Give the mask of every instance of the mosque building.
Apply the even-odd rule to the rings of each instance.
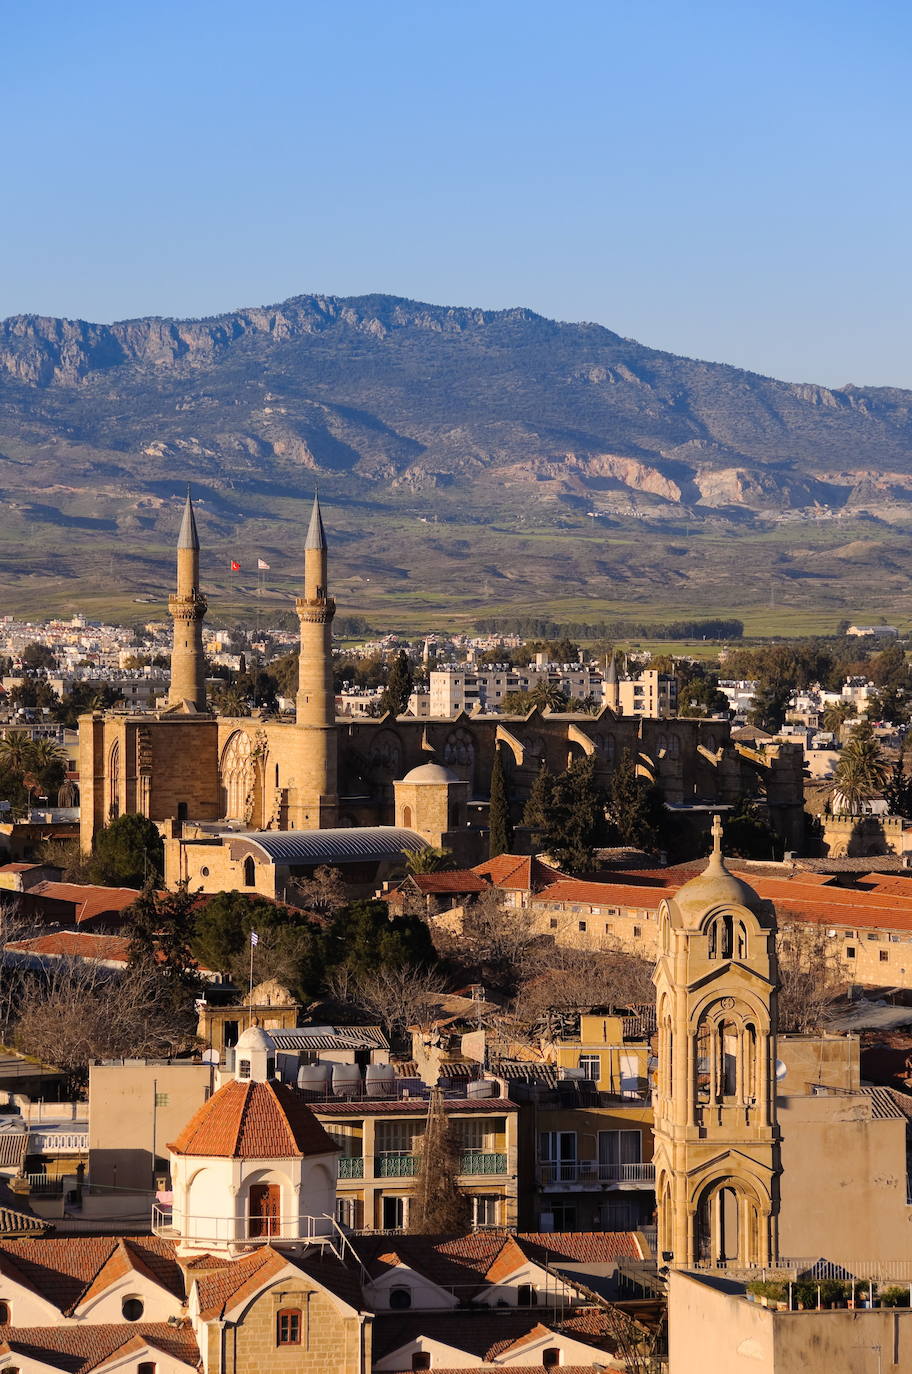
[[[327,540],[319,500],[315,499],[304,545],[303,594],[294,602],[300,625],[299,672],[293,721],[261,715],[233,719],[207,710],[202,630],[207,602],[200,583],[200,544],[192,502],[188,493],[178,539],[176,590],[168,602],[174,628],[170,692],[164,709],[141,714],[93,713],[80,719],[81,845],[89,850],[95,832],[118,814],[139,812],[160,825],[172,847],[168,878],[191,876],[192,862],[182,845],[222,844],[216,837],[241,832],[275,846],[278,832],[301,837],[324,831],[327,846],[339,831],[371,831],[366,840],[376,849],[402,852],[400,830],[427,844],[446,844],[463,863],[476,862],[486,854],[484,826],[495,750],[500,750],[516,821],[543,762],[555,773],[582,757],[593,757],[603,783],[626,752],[679,816],[682,834],[694,836],[707,826],[711,807],[735,805],[745,796],[759,797],[787,847],[798,845],[803,825],[802,750],[787,743],[757,751],[732,742],[728,722],[713,719],[625,717],[607,704],[597,716],[534,709],[524,716],[466,714],[433,720],[389,715],[379,719],[337,719],[332,677],[332,624],[336,606],[330,592]],[[271,864],[259,851],[244,857]]]

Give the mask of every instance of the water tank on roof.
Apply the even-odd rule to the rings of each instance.
[[[395,1075],[393,1067],[388,1064],[368,1064],[366,1071],[366,1092],[368,1097],[379,1098],[387,1098],[395,1095]]]
[[[301,1089],[322,1094],[328,1093],[332,1075],[332,1066],[327,1063],[318,1062],[301,1064],[297,1072],[297,1086]]]
[[[467,1098],[488,1098],[497,1096],[497,1085],[494,1081],[485,1079],[469,1081],[467,1085]]]
[[[332,1091],[337,1096],[350,1096],[355,1095],[361,1091],[361,1074],[359,1066],[355,1064],[333,1063],[332,1068]]]

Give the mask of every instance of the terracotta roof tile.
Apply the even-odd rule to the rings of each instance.
[[[490,890],[491,884],[471,870],[454,870],[431,873],[410,875],[407,881],[417,887],[420,892],[426,895],[453,893],[453,894],[474,893]]]
[[[189,1323],[176,1326],[165,1323],[138,1323],[127,1328],[123,1323],[98,1325],[86,1323],[72,1326],[32,1327],[0,1326],[0,1340],[12,1352],[58,1368],[70,1374],[86,1374],[106,1364],[116,1353],[134,1349],[138,1352],[146,1345],[195,1369],[199,1367],[200,1357],[194,1333]]]
[[[179,1154],[237,1158],[297,1158],[339,1151],[339,1147],[332,1141],[302,1097],[291,1088],[281,1083],[243,1082],[236,1080],[223,1086],[199,1109],[169,1149]]]
[[[201,1277],[196,1281],[197,1298],[202,1320],[210,1320],[220,1317],[252,1296],[262,1285],[278,1275],[290,1265],[339,1297],[357,1310],[364,1306],[363,1294],[356,1275],[336,1260],[315,1258],[300,1259],[276,1250],[268,1245],[251,1255],[242,1257],[225,1268]]]
[[[0,1270],[8,1264],[21,1275],[22,1279],[66,1315],[70,1315],[78,1307],[98,1276],[121,1246],[126,1245],[132,1264],[144,1266],[153,1279],[181,1300],[185,1292],[183,1276],[175,1258],[173,1244],[153,1236],[116,1237],[70,1236],[66,1238],[51,1237],[0,1239]]]
[[[114,914],[120,915],[136,902],[142,893],[134,889],[75,884],[47,881],[36,885],[23,894],[29,908],[35,905],[36,899],[44,898],[49,900],[71,903],[75,908],[75,919],[80,924],[101,915]]]
[[[554,1322],[545,1327],[536,1311],[505,1310],[487,1311],[480,1309],[448,1313],[398,1313],[393,1316],[377,1316],[374,1322],[373,1352],[375,1359],[384,1359],[402,1346],[423,1336],[486,1362],[500,1359],[506,1351],[554,1332],[556,1336],[561,1333],[602,1350],[613,1348],[607,1315],[598,1309],[586,1309],[567,1320]]]
[[[39,955],[63,956],[113,961],[126,964],[128,962],[131,940],[127,937],[81,932],[59,931],[33,938],[13,941],[4,946],[8,950]]]
[[[496,887],[511,890],[536,891],[569,876],[536,858],[529,856],[503,854],[475,866],[472,871],[488,880]]]

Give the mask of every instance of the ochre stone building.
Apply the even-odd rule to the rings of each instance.
[[[399,824],[423,834],[484,827],[494,751],[500,747],[516,819],[543,762],[556,773],[581,757],[594,756],[603,782],[628,751],[642,774],[655,780],[666,802],[679,809],[682,843],[706,825],[707,806],[736,804],[745,795],[760,797],[788,848],[799,844],[803,823],[802,749],[789,743],[758,751],[732,743],[728,722],[687,718],[654,719],[620,715],[607,706],[596,716],[535,710],[524,716],[468,716],[427,720],[389,716],[376,720],[336,720],[332,681],[332,622],[336,607],[329,591],[327,544],[319,504],[316,500],[304,547],[304,589],[296,604],[301,630],[295,720],[221,717],[205,712],[201,621],[207,605],[199,584],[199,543],[189,495],[179,536],[177,592],[168,602],[174,623],[171,691],[166,709],[139,715],[96,713],[80,720],[81,844],[88,849],[95,831],[117,814],[140,812],[154,821],[212,823],[230,819],[249,830],[301,830]],[[394,785],[432,756],[463,783],[449,816],[424,816],[415,802],[422,797],[439,810],[440,795],[425,787],[402,791],[397,808]]]

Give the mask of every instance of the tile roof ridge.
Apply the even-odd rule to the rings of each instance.
[[[129,1266],[129,1257],[126,1253],[123,1236],[110,1238],[116,1242],[105,1255],[83,1287],[78,1296],[67,1307],[65,1315],[72,1315],[92,1293],[96,1283],[110,1263],[120,1254],[126,1259]]]

